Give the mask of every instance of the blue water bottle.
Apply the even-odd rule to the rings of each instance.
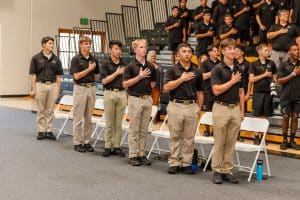
[[[263,173],[264,169],[263,164],[263,160],[259,160],[258,158],[256,168],[256,180],[258,181],[262,181],[263,177]]]

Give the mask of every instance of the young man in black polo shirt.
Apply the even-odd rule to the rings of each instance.
[[[256,15],[256,19],[259,26],[259,43],[266,43],[268,42],[266,36],[267,32],[271,26],[271,25],[275,24],[275,20],[278,10],[277,5],[271,0],[266,0],[257,10]]]
[[[165,76],[165,80],[164,89],[166,92],[170,92],[171,99],[167,108],[168,116],[168,122],[170,129],[170,151],[169,164],[170,166],[168,172],[170,174],[174,174],[178,173],[181,167],[184,173],[189,174],[193,174],[194,172],[191,167],[194,150],[194,136],[196,132],[197,118],[203,103],[203,89],[202,76],[196,65],[191,63],[192,51],[191,47],[187,44],[181,44],[178,48],[178,55],[179,63],[168,69]],[[182,149],[182,159],[180,159],[180,149]]]
[[[153,102],[150,94],[152,90],[155,86],[156,74],[155,67],[146,60],[147,46],[146,40],[142,39],[138,39],[132,42],[132,47],[136,55],[136,57],[133,61],[129,63],[125,69],[123,80],[123,84],[124,88],[127,88],[128,98],[129,118],[130,122],[128,135],[129,157],[130,161],[129,162],[130,166],[150,165],[151,163],[145,156],[146,145],[147,139],[147,134],[149,126],[152,106]]]
[[[219,31],[219,38],[222,40],[228,38],[235,39],[236,41],[238,34],[237,36],[238,31],[236,27],[233,24],[233,19],[231,15],[229,14],[225,14],[224,18],[225,24],[220,26]]]
[[[174,6],[172,9],[172,16],[170,16],[167,20],[165,24],[165,31],[169,31],[169,45],[170,49],[172,52],[172,56],[171,61],[172,59],[172,64],[175,64],[175,52],[177,48],[178,45],[183,42],[186,42],[186,33],[185,28],[179,16],[179,8],[178,6]]]
[[[276,82],[277,69],[274,62],[268,59],[269,54],[269,50],[267,44],[259,44],[256,49],[258,54],[258,60],[251,63],[249,70],[249,79],[254,86],[253,89],[253,100],[252,111],[254,116],[264,118],[271,116],[273,113],[273,99],[271,95],[271,90],[270,85],[272,81]],[[258,133],[255,133],[254,144],[259,145],[260,141]]]
[[[275,24],[271,26],[267,34],[267,38],[271,41],[272,48],[271,59],[275,62],[277,69],[281,63],[285,61],[289,58],[289,56],[287,52],[290,45],[295,42],[295,38],[299,35],[299,26],[297,29],[297,26],[293,24],[289,24],[288,22],[289,18],[289,11],[287,10],[280,10],[278,15],[279,17],[279,24]]]
[[[237,27],[238,31],[238,38],[240,43],[245,44],[243,45],[249,44],[250,38],[250,25],[251,15],[253,11],[252,6],[252,4],[247,0],[240,0],[235,7],[234,14],[235,12],[234,17],[236,20]]]
[[[194,20],[198,23],[200,23],[203,19],[204,14],[207,12],[209,12],[211,15],[212,11],[211,8],[207,6],[207,0],[200,0],[200,6],[199,6],[195,9]]]
[[[32,58],[30,65],[29,73],[31,76],[31,91],[30,95],[37,98],[37,127],[38,131],[37,140],[48,139],[55,140],[55,137],[52,132],[52,125],[54,114],[54,108],[58,95],[60,91],[61,81],[61,76],[63,73],[62,65],[58,57],[53,53],[54,41],[53,37],[45,37],[41,39],[42,51],[34,56]]]
[[[90,144],[91,138],[92,127],[92,123],[91,119],[95,105],[96,91],[95,83],[96,77],[99,73],[99,69],[98,62],[90,53],[91,46],[92,40],[87,36],[82,36],[79,40],[80,53],[72,58],[71,62],[70,73],[73,77],[74,81],[73,98],[74,98],[73,115],[73,134],[74,150],[78,152],[93,152],[94,150]],[[83,130],[83,135],[82,132],[82,122],[84,123]]]
[[[218,31],[221,25],[225,24],[224,18],[226,14],[234,15],[233,14],[233,7],[230,7],[228,4],[228,0],[219,0],[219,3],[218,3],[213,11],[213,21],[217,28],[217,32]]]
[[[203,14],[203,21],[200,22],[196,29],[195,36],[197,39],[197,48],[196,46],[197,54],[198,59],[199,57],[199,56],[203,54],[207,54],[207,48],[208,46],[213,44],[214,37],[215,33],[215,25],[210,22],[211,20],[211,15],[209,11],[205,11]]]
[[[231,183],[238,183],[238,179],[232,174],[233,166],[233,160],[236,140],[240,128],[241,122],[244,117],[244,92],[242,79],[242,75],[239,68],[234,61],[236,43],[234,39],[229,38],[221,41],[221,50],[224,57],[224,60],[213,68],[211,74],[211,83],[213,92],[216,97],[213,106],[212,113],[214,133],[214,147],[212,159],[213,181],[216,184],[221,184],[223,180],[228,181]]]
[[[104,110],[106,122],[105,133],[105,150],[102,155],[105,157],[109,157],[111,155],[118,155],[123,158],[125,155],[121,149],[120,146],[122,131],[122,121],[125,113],[125,109],[127,104],[127,99],[126,92],[122,84],[122,78],[126,64],[121,57],[122,49],[122,43],[117,40],[113,40],[109,42],[109,46],[110,56],[108,60],[103,60],[101,63],[100,78],[104,86]],[[113,152],[111,149],[113,146]]]
[[[284,150],[290,147],[297,150],[300,150],[300,146],[297,145],[294,140],[298,126],[298,117],[300,110],[300,68],[299,53],[299,49],[297,44],[291,44],[288,51],[289,59],[281,64],[279,68],[278,75],[278,83],[282,85],[280,100],[282,114],[283,114],[282,122],[283,140],[282,144],[280,145],[280,149]],[[289,123],[291,131],[290,136],[290,140],[288,143],[287,136],[289,127]],[[291,125],[290,123],[291,119]]]
[[[218,59],[219,52],[218,48],[214,45],[210,45],[207,49],[209,57],[206,61],[204,61],[200,67],[200,71],[201,71],[203,77],[204,93],[204,101],[202,109],[204,111],[211,111],[214,101],[215,97],[212,90],[211,83],[211,71],[215,65],[216,66],[220,61]],[[206,126],[205,129],[203,136],[208,136],[210,135],[209,126]]]
[[[192,19],[192,14],[188,8],[186,7],[187,3],[187,0],[179,0],[179,16],[181,19],[181,21],[185,29],[187,39],[191,31]]]

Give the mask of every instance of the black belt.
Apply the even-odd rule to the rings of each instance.
[[[106,90],[116,92],[123,91],[125,89],[121,88],[123,89],[115,88],[111,88],[109,89],[104,89]]]
[[[232,108],[238,105],[238,103],[229,103],[218,101],[215,100],[214,102],[218,104],[226,106]]]
[[[95,83],[76,83],[77,85],[85,87],[90,87],[95,86]]]
[[[146,99],[150,97],[151,96],[146,94],[144,95],[130,95],[132,96],[144,99]]]
[[[186,105],[192,104],[197,102],[195,101],[197,100],[181,100],[175,99],[172,101],[176,103],[180,103]]]
[[[43,81],[45,80],[40,80],[37,82],[48,84],[46,85],[51,84],[57,82],[52,80]]]

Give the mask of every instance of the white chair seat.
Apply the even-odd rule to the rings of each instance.
[[[264,150],[260,148],[259,145],[249,144],[248,144],[237,142],[235,148],[235,150],[239,151],[250,152],[257,152],[259,150],[263,151]]]
[[[54,114],[55,118],[60,119],[62,118],[67,119],[65,118],[71,119],[72,117],[71,113],[66,111],[55,111]]]
[[[194,141],[195,139],[195,143],[202,144],[214,144],[214,138],[212,137],[199,136],[195,136]]]
[[[151,135],[155,137],[158,137],[168,139],[170,138],[170,131],[152,131]]]

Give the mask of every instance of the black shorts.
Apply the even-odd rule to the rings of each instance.
[[[246,30],[239,30],[238,34],[238,38],[239,38],[241,42],[248,41],[250,41],[250,30],[248,29]]]
[[[169,45],[169,50],[174,51],[176,51],[178,46],[181,42],[171,42]]]
[[[290,100],[280,100],[280,102],[281,110],[282,114],[295,112],[296,113],[300,113],[300,101]]]
[[[268,117],[273,115],[273,97],[269,94],[271,93],[255,92],[253,94],[252,114],[255,116],[263,116]]]
[[[211,111],[212,109],[212,108],[214,101],[215,98],[214,95],[213,95],[209,93],[204,93],[204,100],[202,108],[203,111]]]

